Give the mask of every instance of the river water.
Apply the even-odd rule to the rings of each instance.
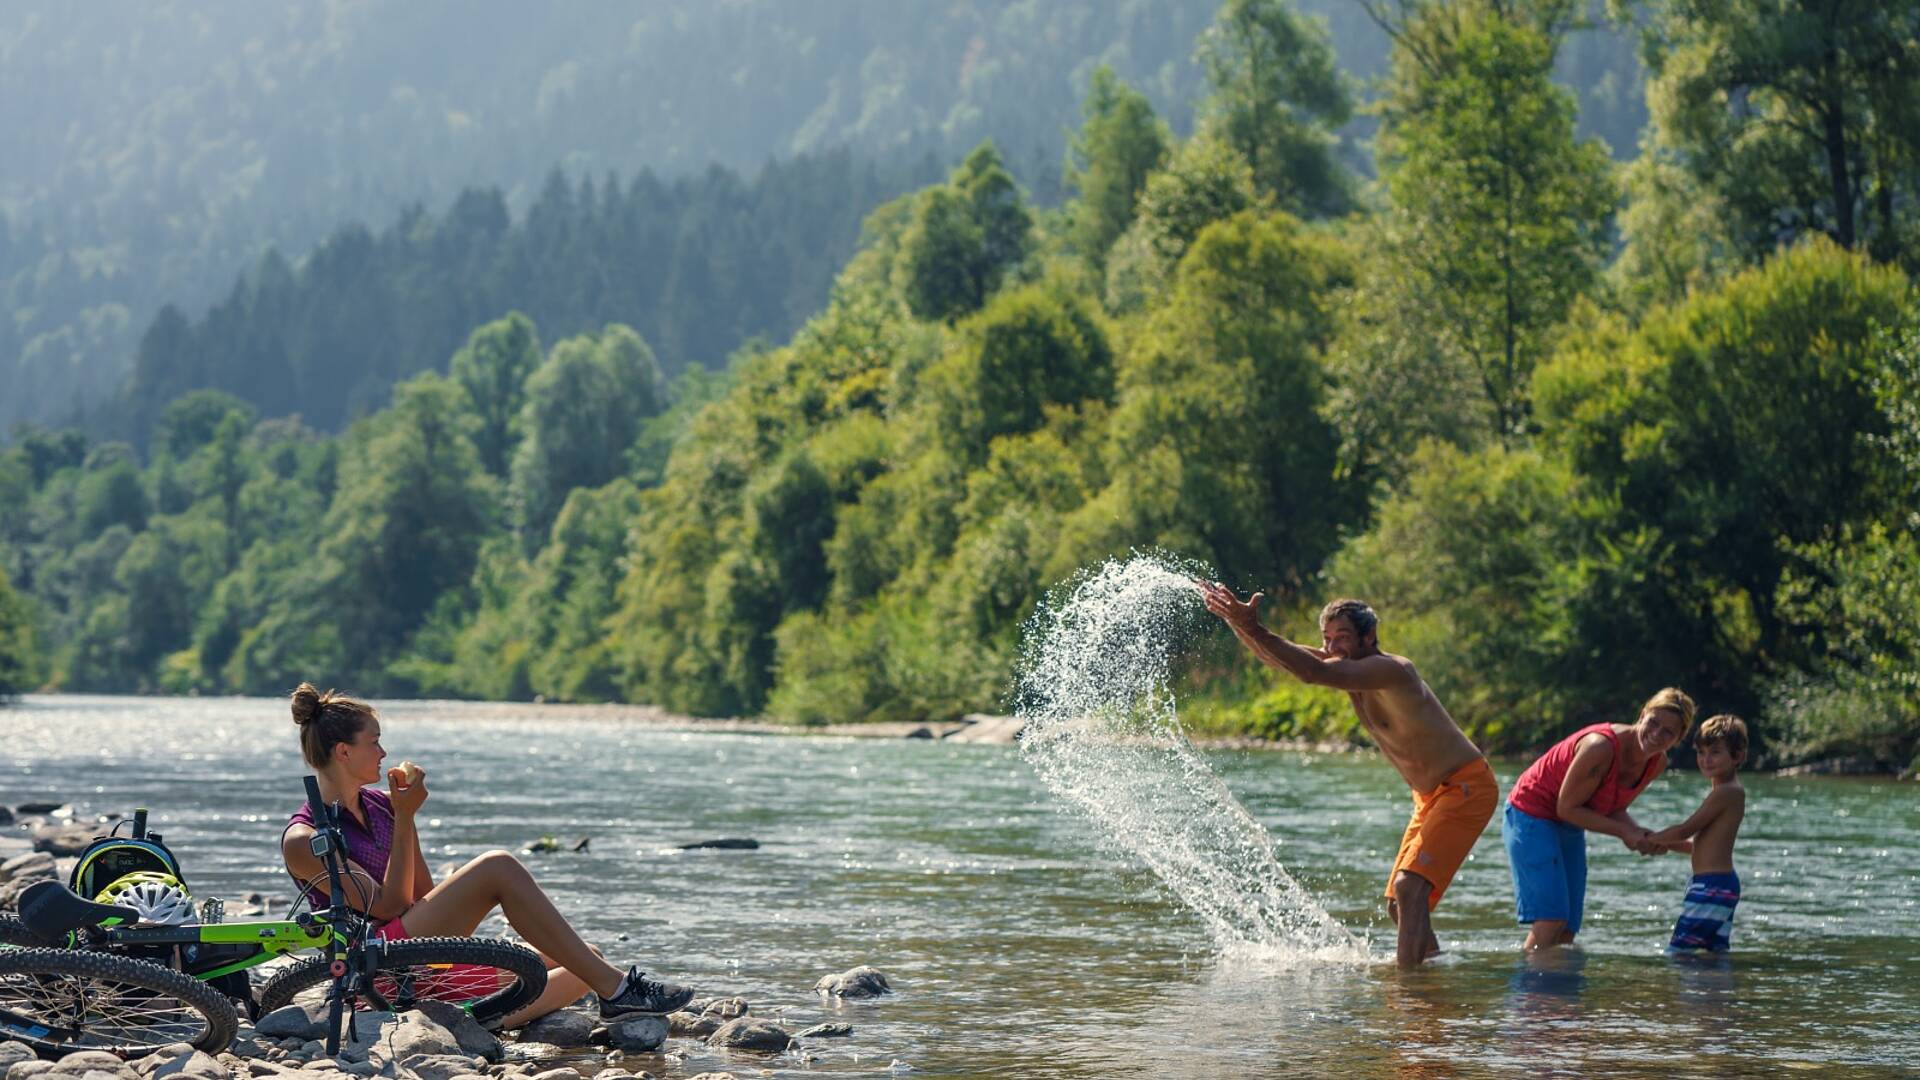
[[[1745,886],[1730,958],[1680,963],[1661,952],[1689,874],[1684,857],[1639,858],[1611,840],[1592,839],[1584,946],[1538,964],[1522,960],[1497,818],[1448,893],[1435,922],[1448,956],[1421,972],[1397,974],[1379,894],[1409,808],[1405,785],[1375,756],[1219,751],[1205,759],[1277,842],[1280,860],[1329,913],[1368,942],[1372,961],[1333,964],[1280,954],[1220,955],[1198,919],[1056,805],[1013,747],[680,731],[621,719],[620,710],[440,702],[383,704],[386,749],[431,770],[423,832],[433,867],[550,834],[589,851],[523,856],[579,927],[612,957],[782,1014],[792,1027],[832,1018],[854,1026],[853,1038],[812,1043],[813,1060],[723,1053],[675,1038],[678,1059],[641,1054],[626,1066],[679,1077],[722,1068],[743,1076],[845,1075],[1087,1077],[1578,1075],[1920,1075],[1920,785],[1877,780],[1753,778],[1736,860]],[[290,894],[274,854],[281,825],[302,797],[295,731],[282,701],[33,696],[0,712],[0,803],[59,798],[89,813],[149,807],[199,895]],[[867,962],[887,972],[899,993],[870,1002],[827,1005],[808,992],[817,977]],[[1635,804],[1642,822],[1670,823],[1695,807],[1706,785],[1697,775],[1668,774]],[[677,851],[675,844],[726,836],[756,837],[758,851]],[[1523,763],[1496,764],[1504,790]]]

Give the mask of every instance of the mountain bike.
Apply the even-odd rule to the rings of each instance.
[[[237,997],[254,1017],[292,1003],[326,1006],[326,1054],[339,1053],[343,1025],[352,1039],[352,1014],[362,1007],[399,1012],[431,1000],[452,1002],[488,1028],[537,999],[546,986],[546,968],[538,953],[510,942],[482,938],[435,937],[382,941],[367,915],[347,903],[345,850],[338,802],[324,807],[315,777],[304,780],[316,830],[309,847],[327,868],[329,906],[276,921],[223,921],[219,900],[204,901],[193,924],[154,925],[156,910],[180,899],[167,891],[166,875],[144,870],[124,877],[143,879],[100,894],[123,902],[102,904],[53,879],[31,886],[20,897],[18,917],[0,916],[0,1040],[17,1040],[50,1055],[97,1048],[132,1058],[181,1041],[212,1053],[228,1048],[238,1027]],[[302,949],[319,952],[278,970],[254,993],[247,970]],[[134,839],[145,841],[145,811],[135,812]]]

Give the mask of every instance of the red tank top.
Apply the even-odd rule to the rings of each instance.
[[[1665,755],[1656,755],[1648,762],[1638,783],[1628,787],[1621,783],[1619,741],[1610,724],[1604,722],[1582,728],[1556,744],[1528,767],[1511,788],[1508,802],[1516,808],[1535,817],[1556,821],[1560,820],[1557,809],[1559,794],[1582,738],[1594,733],[1604,734],[1613,745],[1612,767],[1584,806],[1603,816],[1608,816],[1628,806],[1662,769]]]

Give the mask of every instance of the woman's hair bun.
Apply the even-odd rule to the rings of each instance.
[[[318,717],[322,709],[321,695],[311,683],[302,683],[291,695],[291,706],[292,718],[297,725],[304,726]]]

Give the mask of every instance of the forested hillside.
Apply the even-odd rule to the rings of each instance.
[[[357,226],[336,232],[296,267],[272,251],[225,298],[196,320],[169,304],[142,337],[128,384],[112,404],[112,428],[143,445],[164,405],[187,391],[211,387],[234,394],[268,416],[297,415],[323,432],[383,406],[395,382],[444,364],[472,327],[517,309],[556,336],[569,336],[617,321],[644,332],[670,373],[696,365],[720,370],[732,349],[752,338],[783,340],[825,302],[834,274],[854,249],[866,209],[940,175],[931,158],[883,174],[840,151],[770,165],[750,184],[720,168],[670,183],[644,172],[627,184],[615,176],[575,180],[555,172],[523,219],[515,222],[498,190],[469,190],[439,215],[415,208],[377,235]]]
[[[104,404],[120,390],[142,336],[171,330],[168,303],[194,322],[274,249],[290,268],[360,232],[379,234],[454,206],[464,190],[497,191],[516,220],[541,198],[550,172],[628,187],[698,178],[715,163],[757,188],[766,162],[845,149],[882,177],[918,173],[929,154],[946,168],[989,136],[1038,202],[1058,201],[1063,140],[1094,66],[1107,62],[1183,134],[1205,83],[1192,49],[1212,13],[1212,0],[981,0],[935,7],[866,0],[821,5],[742,0],[723,3],[409,3],[401,7],[345,0],[278,6],[215,0],[88,4],[26,0],[0,8],[0,122],[10,139],[0,163],[0,325],[0,432],[21,418],[56,424],[80,417],[94,433],[124,434]],[[1636,64],[1625,36],[1604,32],[1576,36],[1562,73],[1581,93],[1587,119],[1622,153],[1631,152],[1642,114]],[[1341,0],[1316,0],[1347,70],[1363,80],[1381,72],[1387,41],[1361,7]],[[398,371],[424,371],[444,349],[413,353]],[[824,274],[801,291],[816,301],[824,295]],[[630,317],[611,306],[591,315],[602,322]],[[1344,160],[1364,171],[1367,156],[1354,146]]]
[[[618,324],[562,336],[517,315],[479,325],[438,371],[400,381],[383,407],[334,438],[211,391],[160,408],[149,456],[70,432],[30,431],[0,455],[0,557],[31,618],[23,645],[32,683],[72,688],[274,692],[308,676],[371,693],[654,702],[691,712],[764,714],[799,721],[944,717],[1004,706],[1020,628],[1048,587],[1106,555],[1155,546],[1206,561],[1236,587],[1268,591],[1270,619],[1304,637],[1325,598],[1360,594],[1382,611],[1382,644],[1413,657],[1457,718],[1488,747],[1523,750],[1589,719],[1622,716],[1667,683],[1753,720],[1763,761],[1846,754],[1904,767],[1920,744],[1920,329],[1914,294],[1920,82],[1920,4],[1840,26],[1814,11],[1660,4],[1644,11],[1650,117],[1641,155],[1623,168],[1577,126],[1577,99],[1552,81],[1574,14],[1565,4],[1453,0],[1394,7],[1371,182],[1348,166],[1339,132],[1356,107],[1326,39],[1279,0],[1226,0],[1197,52],[1207,85],[1185,137],[1111,69],[1089,77],[1057,211],[1037,207],[992,144],[871,214],[825,305],[788,340],[742,351],[723,377],[666,374],[645,336]],[[1198,726],[1272,736],[1351,734],[1344,699],[1273,680],[1221,634],[1194,659],[1183,714]]]

